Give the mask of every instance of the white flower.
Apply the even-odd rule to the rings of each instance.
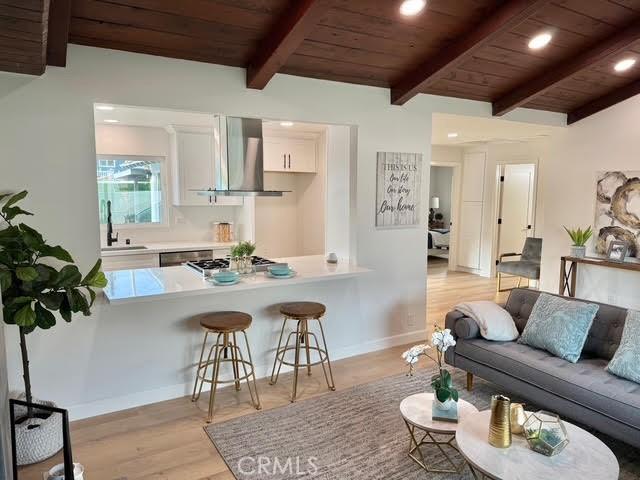
[[[432,335],[432,343],[439,351],[444,352],[450,347],[456,345],[456,342],[451,333],[450,329],[439,330],[438,328]]]
[[[421,345],[416,345],[412,347],[408,350],[403,353],[402,357],[408,364],[412,365],[418,362],[420,356],[425,354],[426,350],[430,348],[430,346],[425,344],[419,344]]]

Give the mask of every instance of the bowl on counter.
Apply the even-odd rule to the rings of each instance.
[[[277,277],[278,276],[289,276],[291,275],[293,271],[289,265],[275,265],[267,268],[267,272],[272,275]]]
[[[239,273],[234,271],[220,271],[212,274],[211,277],[214,280],[219,283],[231,283],[237,281],[239,277]]]

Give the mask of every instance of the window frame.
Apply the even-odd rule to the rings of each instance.
[[[169,197],[171,193],[169,190],[169,171],[167,157],[160,155],[134,155],[112,154],[96,154],[96,185],[98,184],[97,173],[97,165],[99,160],[137,160],[156,161],[160,164],[162,203],[162,218],[161,222],[138,223],[113,223],[114,228],[123,229],[148,229],[167,228],[169,225]],[[100,231],[106,231],[107,225],[100,222],[100,218],[98,218]],[[99,205],[98,206],[98,217],[100,217]],[[98,203],[99,204],[99,193],[97,193]]]

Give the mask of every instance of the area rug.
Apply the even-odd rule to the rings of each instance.
[[[237,480],[259,479],[280,480],[296,479],[341,480],[375,480],[474,479],[467,466],[461,475],[426,473],[407,456],[409,436],[399,411],[399,405],[402,399],[412,394],[432,390],[428,384],[433,371],[422,369],[413,378],[403,375],[386,378],[375,382],[305,400],[282,407],[249,415],[207,427],[206,431]],[[620,465],[620,480],[640,479],[640,451],[600,434],[596,434],[615,453]],[[482,410],[489,409],[491,394],[506,392],[495,385],[476,379],[473,391],[469,393],[462,387],[465,383],[464,372],[454,371],[454,381],[460,388],[460,396]],[[433,465],[448,468],[441,455],[431,446],[423,448],[425,457],[433,461]],[[520,400],[513,395],[514,402]]]

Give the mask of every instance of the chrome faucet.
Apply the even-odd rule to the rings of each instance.
[[[113,243],[118,241],[118,234],[117,232],[114,238],[113,233],[112,217],[111,208],[111,202],[109,199],[107,202],[107,246],[111,246]]]

